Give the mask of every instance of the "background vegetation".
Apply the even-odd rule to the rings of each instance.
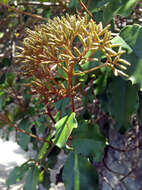
[[[26,176],[25,181],[24,190],[37,190],[40,183],[48,190],[50,186],[50,169],[54,168],[59,154],[62,149],[67,156],[67,158],[57,177],[57,182],[62,181],[65,185],[66,190],[87,190],[100,189],[103,182],[101,177],[100,166],[104,162],[108,147],[121,152],[131,151],[127,146],[123,149],[111,145],[110,140],[111,136],[110,131],[112,129],[125,137],[133,128],[136,139],[132,150],[137,150],[141,148],[140,137],[141,137],[140,128],[142,124],[142,77],[142,2],[137,0],[85,0],[81,1],[75,0],[64,0],[66,1],[55,0],[47,1],[43,0],[37,1],[21,0],[17,1],[13,0],[3,0],[0,4],[0,128],[3,129],[3,138],[8,139],[11,131],[16,129],[16,139],[21,148],[27,151],[29,142],[33,144],[33,149],[37,152],[36,157],[29,160],[21,166],[14,168],[7,180],[7,186],[17,183]],[[53,102],[48,108],[37,93],[31,93],[30,79],[24,76],[21,67],[22,61],[17,64],[16,52],[18,52],[16,46],[22,47],[23,38],[27,37],[26,28],[34,30],[35,26],[48,23],[49,18],[65,16],[67,12],[70,15],[78,15],[82,18],[84,14],[88,14],[88,18],[92,18],[97,23],[102,22],[103,28],[111,23],[110,29],[112,33],[111,44],[120,44],[126,53],[121,57],[131,64],[124,73],[129,76],[115,76],[110,68],[104,67],[81,76],[77,79],[82,85],[76,93],[78,99],[75,100],[75,109],[72,108],[70,97],[65,97]],[[122,175],[119,184],[136,170],[139,157],[138,154],[136,162],[129,172]],[[101,64],[106,63],[106,57],[98,51],[95,55]],[[96,64],[89,61],[85,67],[89,69],[90,65],[96,68]],[[64,70],[60,69],[58,71],[61,76],[65,76]],[[57,80],[64,84],[63,78],[59,76]],[[115,190],[118,184],[114,187],[109,187]],[[79,41],[74,41],[75,44]]]

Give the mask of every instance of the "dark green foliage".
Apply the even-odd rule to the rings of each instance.
[[[95,169],[89,162],[86,158],[76,153],[70,153],[68,157],[64,166],[63,175],[63,180],[65,184],[66,190],[87,190],[85,189],[94,190],[94,189],[97,190],[98,188],[98,178],[97,173]]]
[[[23,178],[25,174],[29,168],[28,164],[24,165],[23,165],[19,167],[18,166],[13,169],[8,177],[7,181],[6,182],[8,186],[14,184],[15,184],[23,179]]]
[[[63,101],[62,99],[56,102],[55,105],[56,109],[61,112],[61,117],[63,117],[69,112],[71,111],[67,108],[67,104],[68,105],[70,100],[68,99],[70,98],[65,98]]]
[[[35,167],[32,167],[28,170],[26,179],[24,187],[24,190],[30,190],[28,189],[34,190],[38,189],[37,188],[38,181],[39,171],[37,166],[33,166]]]
[[[106,23],[112,20],[114,16],[117,16],[115,15],[119,14],[123,16],[127,16],[131,14],[130,13],[132,12],[132,10],[134,3],[138,2],[138,0],[120,0],[114,1],[116,0],[110,0],[106,5],[104,11],[104,22]]]
[[[128,130],[131,126],[130,121],[132,114],[136,113],[138,108],[138,94],[139,86],[137,85],[132,85],[131,81],[127,81],[122,79],[123,78],[117,77],[119,78],[112,79],[114,80],[110,83],[108,91],[108,109],[111,115],[115,118],[116,122],[115,126],[120,130],[124,132]]]
[[[11,62],[9,58],[4,57],[1,62],[0,65],[0,69],[2,69],[3,68],[11,65]]]
[[[142,52],[142,27],[139,25],[135,25],[137,24],[131,26],[127,26],[121,30],[120,35],[113,39],[113,42],[116,43],[120,43],[122,46],[127,52],[128,53],[124,55],[124,58],[130,62],[131,63],[131,67],[129,67],[127,71],[126,71],[129,76],[129,78],[134,84],[136,83],[140,84],[140,88],[142,88],[142,82],[141,78],[142,72]]]
[[[18,143],[21,147],[22,148],[25,150],[28,150],[28,145],[30,141],[30,139],[31,137],[23,133],[19,132],[18,131],[17,137],[17,141]],[[21,129],[23,129],[28,132],[31,132],[30,125],[30,123],[29,118],[26,118],[24,119],[20,122],[18,127]]]
[[[78,123],[79,127],[73,131],[73,136],[72,134],[73,142],[72,140],[73,147],[75,152],[79,153],[85,156],[91,156],[93,157],[95,161],[100,161],[103,156],[105,144],[106,144],[106,140],[101,134],[99,130],[99,129],[98,125],[94,125],[94,124],[87,121],[83,121],[83,120]]]
[[[23,16],[13,12],[6,8],[6,12],[0,12],[0,19],[6,18],[7,14],[10,21],[5,29],[3,24],[0,34],[0,43],[7,31],[12,31],[7,37],[7,41],[0,47],[0,54],[5,56],[0,61],[0,128],[5,127],[6,132],[3,136],[8,137],[14,126],[25,131],[24,134],[17,130],[17,134],[16,139],[21,148],[27,151],[29,143],[32,143],[33,147],[36,152],[36,156],[22,165],[14,168],[10,174],[6,182],[8,186],[18,183],[25,177],[25,181],[24,190],[37,190],[40,183],[48,190],[51,184],[50,177],[50,169],[53,169],[58,161],[58,156],[63,149],[67,157],[62,169],[63,169],[62,178],[66,190],[98,190],[99,177],[95,167],[91,162],[95,163],[101,162],[104,156],[104,151],[107,144],[109,144],[109,131],[102,131],[103,122],[100,117],[102,113],[109,119],[113,121],[110,126],[114,128],[119,132],[127,134],[128,130],[133,127],[131,120],[134,113],[140,125],[142,125],[142,29],[141,25],[137,24],[125,26],[112,40],[112,44],[121,44],[122,49],[126,51],[122,58],[132,64],[130,65],[125,72],[128,76],[128,78],[113,75],[112,68],[103,68],[86,74],[82,74],[73,77],[72,83],[74,86],[78,84],[75,95],[77,98],[75,104],[75,113],[71,108],[71,100],[70,91],[66,98],[55,97],[58,101],[53,102],[49,107],[50,109],[46,109],[48,105],[45,100],[41,98],[28,86],[32,79],[25,79],[21,74],[23,70],[16,65],[12,57],[12,53],[5,55],[4,53],[14,41],[18,45],[25,34],[25,27],[32,28],[39,23],[47,22],[44,20],[41,21],[36,18],[25,15]],[[81,0],[98,24],[100,21],[105,26],[111,22],[111,31],[115,32],[115,15],[130,16],[134,7],[138,0]],[[40,0],[41,4],[45,2],[50,4],[50,6],[35,5],[29,6],[17,6],[16,8],[22,11],[29,12],[43,16],[45,18],[53,18],[56,16],[61,16],[66,13],[83,15],[85,11],[84,7],[80,6],[79,0],[70,0],[68,5],[62,4],[63,1],[51,0],[53,1]],[[98,59],[98,62],[87,60],[86,64],[75,65],[74,72],[87,70],[105,63],[106,59],[101,51],[98,50],[92,57]],[[68,73],[58,65],[57,68],[59,75],[55,76],[55,82],[67,88]],[[80,40],[77,36],[73,42],[81,52],[80,44]],[[88,58],[90,54],[89,50],[84,56]],[[65,67],[68,66],[63,62],[60,64]],[[4,0],[3,3],[8,4],[9,2]],[[49,3],[57,3],[56,7],[52,4]],[[10,1],[13,7],[14,1]],[[102,134],[107,134],[105,138]],[[24,3],[29,3],[25,0]],[[73,52],[76,59],[75,52]]]

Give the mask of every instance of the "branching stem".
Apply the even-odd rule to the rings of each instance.
[[[0,114],[0,120],[1,120],[7,124],[11,127],[16,129],[16,130],[25,134],[40,141],[44,141],[49,143],[50,145],[51,143],[51,142],[46,140],[43,138],[37,136],[24,130],[20,128],[19,128],[12,123],[2,114]]]
[[[23,14],[27,16],[33,17],[35,19],[40,19],[41,20],[48,21],[48,19],[43,17],[39,15],[33,14],[23,11],[20,10],[12,7],[3,3],[0,2],[0,5],[7,8],[12,11],[16,12],[18,14]]]
[[[74,73],[74,76],[78,76],[84,74],[89,73],[104,67],[107,66],[107,63],[100,65],[85,71],[81,72]]]
[[[50,110],[48,106],[49,105],[46,105],[47,113],[47,114],[54,124],[56,124],[56,122],[52,115]]]

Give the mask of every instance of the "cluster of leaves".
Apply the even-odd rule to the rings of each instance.
[[[62,174],[62,179],[67,190],[78,189],[87,189],[92,190],[98,188],[98,175],[93,163],[101,161],[104,155],[104,149],[109,140],[101,134],[97,116],[91,113],[87,105],[91,104],[94,105],[94,99],[98,98],[101,110],[115,120],[115,122],[112,127],[123,133],[128,131],[132,125],[130,121],[133,114],[137,114],[137,118],[140,124],[142,123],[141,118],[142,113],[140,108],[141,100],[138,93],[142,90],[142,82],[141,78],[142,66],[142,57],[141,53],[142,45],[142,27],[138,24],[124,27],[116,37],[112,38],[108,23],[112,21],[115,15],[119,14],[125,16],[131,13],[133,6],[136,1],[128,0],[126,1],[88,0],[80,1],[70,0],[62,10],[72,12],[83,11],[79,13],[83,15],[87,8],[93,18],[89,19],[85,16],[68,16],[56,17],[52,20],[49,20],[47,25],[43,24],[35,27],[34,30],[27,29],[27,36],[23,42],[23,46],[20,51],[16,59],[22,66],[22,70],[25,76],[21,76],[9,58],[3,58],[0,65],[2,73],[0,77],[0,126],[6,130],[11,131],[13,127],[18,131],[17,136],[17,143],[27,152],[29,142],[33,142],[33,147],[37,153],[35,158],[29,160],[21,166],[14,168],[7,180],[7,185],[9,186],[18,182],[26,175],[25,190],[36,190],[38,184],[42,184],[46,189],[49,189],[50,183],[50,168],[53,168],[61,149],[63,149],[67,155]],[[126,69],[125,74],[120,70]],[[96,24],[101,20],[103,24]],[[127,71],[125,65],[129,65]],[[123,77],[117,76],[119,74],[123,75]],[[115,77],[111,72],[114,71]],[[60,1],[51,1],[56,2],[60,3]],[[60,4],[61,8],[64,5]]]

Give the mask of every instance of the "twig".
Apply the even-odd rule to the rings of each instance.
[[[56,122],[51,113],[50,109],[46,103],[46,107],[47,113],[46,111],[47,114],[54,124],[56,124]]]
[[[33,14],[23,11],[20,10],[12,7],[3,3],[0,2],[0,5],[7,8],[12,11],[16,12],[18,14],[22,14],[32,17],[36,19],[45,20],[43,21],[48,21],[48,19],[43,17],[39,15]]]
[[[23,2],[19,3],[21,2],[17,3],[17,6],[22,5],[37,5],[50,6],[59,6],[59,3],[57,2],[40,2],[36,1],[32,2],[34,1],[31,1],[27,2]]]
[[[16,91],[13,87],[11,87],[12,93],[13,91],[14,98],[17,102],[17,104],[19,104],[23,109],[24,112],[26,108],[25,109],[25,105],[23,101],[21,101],[20,97],[19,99]]]
[[[28,163],[31,162],[36,162],[36,160],[32,159],[30,159],[28,160],[21,165],[21,167],[22,167]]]
[[[31,133],[19,128],[10,122],[4,115],[0,114],[0,119],[10,126],[10,127],[14,128],[18,131],[23,133],[27,135],[40,141],[42,141],[46,142],[50,144],[53,144],[51,142],[46,140]]]
[[[110,186],[112,190],[114,190],[111,184],[107,178],[105,177],[103,177],[104,181]]]
[[[70,9],[66,6],[65,2],[64,4],[62,0],[57,0],[58,2],[62,7],[63,8],[67,10],[68,10]]]
[[[102,68],[106,66],[109,66],[107,65],[109,64],[105,63],[100,65],[85,71],[81,72],[77,72],[72,75],[77,76],[78,76],[82,74],[86,74],[97,70]]]
[[[105,114],[102,114],[93,122],[98,123],[105,115]]]
[[[109,148],[110,148],[117,151],[122,152],[130,152],[135,150],[136,149],[141,147],[141,145],[137,145],[134,147],[130,149],[120,149],[116,147],[109,145],[108,144]]]
[[[90,17],[94,20],[94,18],[90,11],[88,9],[84,4],[82,1],[83,0],[79,0],[79,2],[80,4]]]
[[[74,96],[71,96],[72,108],[72,112],[75,112],[75,105],[74,100]]]

